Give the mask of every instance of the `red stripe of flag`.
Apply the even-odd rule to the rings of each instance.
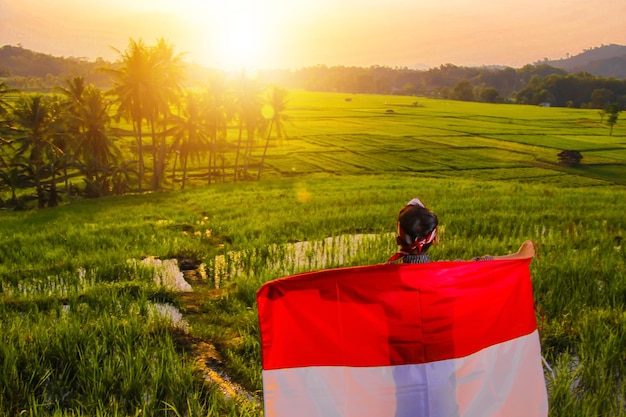
[[[536,328],[528,260],[480,262],[438,262],[420,265],[390,264],[328,270],[306,273],[272,281],[263,285],[257,295],[264,370],[316,366],[340,366],[363,367],[428,363],[434,361],[463,357],[499,343],[532,333]]]

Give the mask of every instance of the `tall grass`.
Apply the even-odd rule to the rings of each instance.
[[[169,325],[159,318],[142,293],[138,297],[119,291],[99,288],[97,300],[78,297],[54,303],[31,302],[27,306],[14,303],[1,307],[3,343],[0,347],[0,385],[2,389],[0,397],[0,410],[9,415],[17,415],[24,411],[37,410],[36,416],[59,410],[72,410],[90,415],[97,411],[104,413],[113,412],[122,415],[135,415],[139,409],[147,415],[174,415],[165,411],[166,403],[178,410],[187,407],[187,395],[181,396],[183,392],[194,394],[196,404],[211,404],[218,396],[217,391],[198,382],[192,362],[178,350],[170,334]]]

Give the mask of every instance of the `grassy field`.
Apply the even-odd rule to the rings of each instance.
[[[291,92],[287,114],[291,120],[286,125],[288,137],[280,142],[271,140],[263,172],[263,178],[283,178],[291,176],[328,175],[367,175],[388,173],[439,178],[472,178],[478,180],[501,180],[573,186],[626,184],[625,142],[626,129],[623,123],[616,125],[613,135],[609,137],[609,129],[601,120],[597,110],[590,110],[476,103],[399,96],[351,95],[327,93]],[[583,156],[582,165],[576,169],[558,165],[557,154],[564,150],[579,150]],[[205,175],[204,162],[200,161],[190,168],[196,184],[201,184]],[[264,140],[259,137],[251,165],[260,162]],[[227,161],[232,162],[235,155],[226,154]]]
[[[440,216],[442,242],[431,250],[434,259],[453,259],[515,251],[523,240],[534,239],[540,251],[531,268],[550,399],[551,416],[626,416],[626,282],[622,241],[626,228],[625,128],[619,123],[610,137],[595,111],[439,101],[410,97],[354,96],[293,92],[290,114],[294,120],[285,143],[271,145],[263,181],[212,185],[180,191],[74,201],[54,209],[0,213],[0,415],[59,416],[261,416],[262,383],[255,295],[262,282],[307,270],[384,262],[395,250],[393,235],[397,210],[415,195],[422,199]],[[194,291],[180,294],[164,283],[168,269],[141,261],[151,257],[177,261]],[[207,378],[207,363],[247,390],[247,395],[226,395],[214,378]],[[558,167],[555,154],[564,149],[582,150],[584,158],[579,168]],[[182,315],[166,313],[173,305]]]

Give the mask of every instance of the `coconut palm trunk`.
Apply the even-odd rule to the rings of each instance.
[[[137,135],[136,139],[137,143],[138,163],[138,192],[142,193],[143,189],[144,165],[143,152],[142,129],[142,124],[141,120],[135,122]]]
[[[265,143],[264,149],[259,167],[257,177],[257,181],[260,180],[262,170],[264,166],[265,159],[268,147],[274,122],[272,120],[269,125],[268,132]]]
[[[244,123],[240,122],[239,127],[238,141],[237,144],[235,161],[234,168],[234,176],[233,178],[234,182],[237,182],[238,173],[239,165],[239,159],[241,151],[241,145],[243,133],[243,124]]]

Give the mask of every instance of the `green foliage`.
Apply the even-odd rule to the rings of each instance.
[[[621,111],[621,106],[617,103],[612,103],[608,105],[607,105],[604,111],[608,114],[606,123],[610,126],[610,135],[612,135],[613,131],[613,127],[617,122],[619,115]]]
[[[578,74],[552,74],[546,77],[538,77],[516,93],[516,102],[524,104],[538,104],[547,102],[554,106],[565,107],[596,108],[602,108],[613,97],[618,97],[622,102],[626,97],[626,81],[613,78],[598,77],[583,72]]]
[[[111,291],[100,285],[97,298],[93,299],[73,293],[68,300],[46,305],[39,303],[25,307],[20,305],[23,301],[5,304],[0,312],[4,344],[0,348],[0,360],[3,370],[0,374],[0,410],[6,415],[18,415],[24,410],[38,410],[36,415],[51,415],[62,410],[93,415],[94,411],[125,415],[135,415],[138,409],[149,415],[173,415],[163,412],[164,403],[181,410],[186,408],[188,399],[198,404],[208,404],[215,401],[216,390],[204,386],[196,380],[192,362],[178,352],[170,333],[168,320],[159,320],[154,309],[145,297],[146,288],[138,293]],[[193,392],[189,399],[180,392]]]

